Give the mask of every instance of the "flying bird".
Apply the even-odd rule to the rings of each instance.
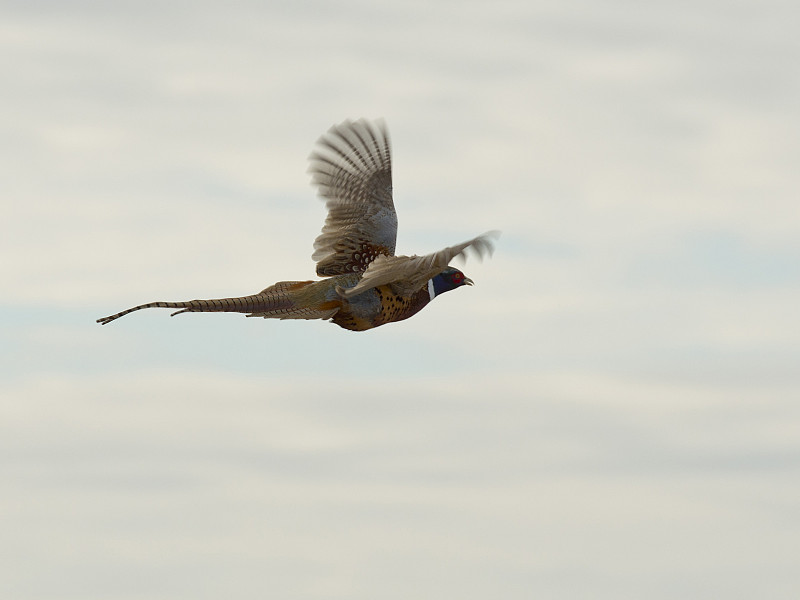
[[[470,251],[480,257],[491,253],[497,232],[489,232],[462,243],[422,256],[395,256],[397,221],[392,192],[391,153],[389,136],[384,122],[361,119],[335,125],[319,139],[311,156],[309,171],[321,197],[325,200],[328,212],[322,231],[315,241],[312,259],[316,261],[316,274],[324,279],[313,281],[282,281],[249,296],[178,302],[149,302],[97,320],[104,325],[132,312],[148,308],[178,309],[172,316],[187,312],[240,312],[250,317],[329,320],[347,330],[362,331],[411,317],[442,293],[473,283],[461,270],[448,266],[451,260]]]

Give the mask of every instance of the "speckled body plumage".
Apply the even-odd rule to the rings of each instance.
[[[397,222],[392,196],[391,155],[388,133],[383,123],[360,120],[335,126],[319,140],[316,151],[312,154],[310,172],[328,208],[328,218],[314,244],[313,259],[317,261],[317,275],[326,278],[319,281],[285,281],[274,284],[256,294],[221,299],[147,303],[97,320],[105,324],[137,310],[157,307],[179,309],[172,315],[187,312],[239,312],[251,317],[286,319],[328,319],[347,330],[362,331],[409,318],[426,306],[436,295],[473,282],[461,272],[449,266],[449,261],[470,249],[480,256],[492,250],[493,232],[425,256],[394,256]]]
[[[341,298],[341,307],[331,318],[334,323],[346,329],[356,331],[363,331],[388,323],[404,320],[414,315],[431,301],[427,288],[420,289],[412,295],[404,296],[395,293],[389,285],[382,285],[353,296]],[[346,289],[353,286],[346,285],[352,281],[354,286],[360,280],[360,276],[356,278],[345,276],[339,276],[334,288],[339,287]],[[344,278],[348,278],[345,284],[340,280]]]

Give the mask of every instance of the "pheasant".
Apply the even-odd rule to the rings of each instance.
[[[423,256],[398,256],[394,255],[397,226],[397,219],[392,195],[391,156],[389,135],[384,122],[361,119],[335,125],[319,139],[310,159],[309,171],[321,197],[325,200],[328,212],[322,231],[315,241],[312,259],[316,261],[316,274],[324,279],[313,281],[281,281],[253,295],[218,299],[175,302],[149,302],[97,320],[104,325],[135,311],[154,307],[176,309],[172,316],[187,312],[238,312],[250,317],[329,320],[347,330],[362,331],[411,317],[442,293],[473,283],[464,273],[448,264],[454,258],[473,251],[479,258],[491,253],[497,232],[489,232],[457,245]]]

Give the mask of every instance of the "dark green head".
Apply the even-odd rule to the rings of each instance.
[[[473,281],[464,275],[462,271],[451,267],[450,266],[429,281],[429,291],[432,300],[435,295],[437,295],[465,285],[473,285]]]

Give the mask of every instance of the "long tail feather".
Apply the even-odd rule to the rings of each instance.
[[[338,308],[333,306],[298,306],[291,294],[313,282],[307,281],[292,281],[290,282],[279,282],[254,295],[239,297],[205,300],[195,300],[180,302],[152,302],[136,306],[107,317],[99,318],[97,322],[104,325],[133,312],[149,308],[165,308],[178,309],[171,316],[188,312],[228,312],[251,313],[246,316],[258,316],[266,318],[296,319],[307,319],[328,318],[334,314]]]

